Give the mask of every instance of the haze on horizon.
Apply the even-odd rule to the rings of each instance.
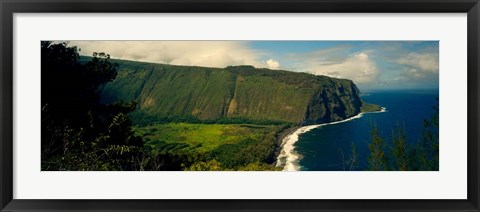
[[[70,46],[78,46],[81,55],[91,56],[93,52],[103,52],[110,54],[111,58],[177,65],[216,67],[222,68],[234,65],[252,65],[259,68],[279,69],[298,72],[303,72],[339,78],[352,79],[362,90],[381,89],[439,89],[439,41],[434,41],[69,41]]]

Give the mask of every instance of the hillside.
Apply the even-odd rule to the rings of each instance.
[[[360,113],[362,108],[378,109],[378,106],[367,105],[359,98],[359,91],[354,83],[350,80],[279,70],[259,69],[249,66],[238,66],[223,68],[213,68],[189,66],[178,66],[119,60],[113,60],[119,65],[117,78],[105,86],[102,93],[102,102],[111,103],[119,101],[134,101],[138,102],[139,110],[135,113],[145,119],[152,121],[178,117],[185,117],[202,121],[221,120],[236,120],[271,121],[304,124],[322,123],[344,119]]]

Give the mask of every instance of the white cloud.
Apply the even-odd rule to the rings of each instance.
[[[273,59],[270,59],[266,61],[267,67],[270,69],[278,69],[280,65],[281,64],[277,61]]]
[[[259,59],[262,53],[253,49],[249,48],[246,42],[238,41],[71,41],[69,45],[75,45],[81,48],[81,55],[90,55],[94,52],[104,52],[110,54],[112,58],[132,60],[179,65],[205,66],[210,67],[225,67],[231,65],[252,65],[256,67],[270,67],[270,65],[275,65],[275,61],[271,64],[263,62]]]
[[[217,67],[221,68],[232,65],[252,65],[259,68],[277,69],[282,68],[290,71],[305,72],[339,78],[352,79],[355,83],[367,86],[383,81],[390,82],[394,77],[396,82],[435,80],[438,76],[439,68],[438,48],[424,49],[414,52],[409,51],[402,47],[403,43],[396,45],[388,43],[388,48],[381,48],[371,47],[358,49],[348,44],[319,49],[308,52],[287,52],[283,55],[274,54],[270,52],[254,49],[248,41],[70,41],[71,45],[75,45],[82,49],[81,54],[90,55],[94,52],[104,52],[110,54],[113,58],[179,65]]]
[[[338,61],[335,63],[328,61],[323,61],[323,60],[311,62],[307,65],[306,69],[311,73],[319,75],[324,75],[332,77],[341,78],[351,79],[356,83],[362,84],[371,82],[377,79],[380,72],[375,63],[369,57],[367,53],[363,52],[359,52],[348,57],[342,61]]]
[[[418,80],[431,78],[436,76],[438,77],[439,68],[438,53],[409,53],[404,56],[399,58],[396,62],[401,65],[405,66],[404,70],[401,74],[401,76],[407,79],[412,80]]]
[[[418,79],[422,77],[421,73],[416,69],[412,68],[413,69],[409,69],[404,72],[404,75],[408,77],[409,78]]]
[[[413,68],[418,69],[421,71],[425,71],[433,73],[438,73],[439,67],[438,54],[434,53],[410,53],[401,58],[396,62],[399,64],[409,66]]]

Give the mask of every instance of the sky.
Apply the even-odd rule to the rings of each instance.
[[[305,72],[317,75],[351,79],[362,90],[397,89],[439,89],[439,41],[434,41],[70,41],[70,46],[78,46],[81,55],[90,55],[94,52],[105,52],[114,58],[177,65],[183,65],[217,67],[221,68],[232,65],[252,65],[259,68],[279,69],[297,72]]]

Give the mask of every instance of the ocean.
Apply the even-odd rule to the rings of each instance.
[[[386,109],[381,112],[369,113],[365,113],[340,122],[303,127],[298,130],[284,139],[284,147],[277,163],[284,165],[284,170],[319,171],[336,171],[351,170],[347,159],[351,156],[352,145],[354,145],[358,156],[358,166],[352,170],[367,170],[368,166],[368,157],[370,153],[368,145],[371,141],[371,129],[374,124],[378,127],[380,135],[384,138],[384,142],[389,149],[392,145],[392,132],[397,126],[401,126],[405,128],[407,139],[407,143],[414,144],[420,140],[423,126],[423,120],[431,118],[435,111],[434,106],[438,106],[438,98],[439,94],[438,90],[402,90],[390,91],[377,91],[365,92],[361,97],[365,102],[377,104]]]

